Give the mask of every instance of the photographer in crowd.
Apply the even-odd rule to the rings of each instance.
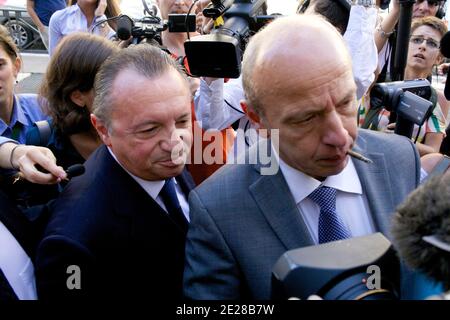
[[[404,80],[411,80],[431,77],[433,66],[442,62],[443,57],[439,50],[441,39],[447,31],[447,27],[443,21],[435,17],[429,16],[413,20],[411,27],[411,32],[409,44],[408,53],[404,75]],[[430,99],[433,104],[433,114],[425,121],[425,128],[420,128],[415,124],[412,138],[415,139],[417,147],[421,156],[430,153],[439,152],[445,133],[447,121],[446,117],[448,113],[450,104],[444,96],[443,92],[431,87],[432,94]],[[380,106],[371,105],[363,123],[362,127],[374,130],[394,129],[396,124],[389,124],[390,112]]]

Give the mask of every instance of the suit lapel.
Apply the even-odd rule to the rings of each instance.
[[[394,191],[391,186],[388,174],[388,170],[384,154],[380,153],[373,153],[366,151],[366,142],[360,135],[357,145],[354,149],[373,161],[372,165],[358,160],[353,161],[359,177],[363,190],[363,192],[368,201],[370,211],[376,225],[376,229],[386,235],[389,234],[392,209],[395,207],[392,195]]]
[[[101,156],[101,161],[104,168],[104,172],[108,172],[108,184],[111,191],[112,199],[115,203],[116,214],[123,216],[128,216],[132,218],[132,233],[139,235],[148,233],[149,222],[153,225],[160,223],[161,227],[172,229],[179,233],[183,234],[182,230],[159,205],[132,177],[114,160],[105,147]],[[185,182],[185,177],[179,179],[186,185],[181,189],[187,189],[191,186],[189,182]]]
[[[254,183],[249,188],[250,192],[258,205],[264,216],[277,236],[287,249],[292,249],[300,247],[309,246],[314,244],[307,227],[300,213],[282,174],[280,170],[274,175],[263,175]]]

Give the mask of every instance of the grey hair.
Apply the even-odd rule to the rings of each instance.
[[[178,71],[183,80],[186,82],[186,86],[189,87],[188,79],[182,67],[168,54],[162,50],[152,45],[146,44],[139,44],[141,45],[131,46],[122,50],[108,58],[102,66],[96,76],[94,86],[95,96],[93,106],[93,114],[105,125],[108,130],[111,130],[111,114],[116,106],[114,102],[115,96],[113,93],[113,85],[115,80],[122,71],[127,70],[134,70],[136,73],[149,79],[155,78],[164,74],[172,69]]]

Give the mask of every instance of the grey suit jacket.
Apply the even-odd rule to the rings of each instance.
[[[225,166],[191,193],[189,198],[191,222],[186,245],[186,261],[184,275],[184,293],[186,297],[194,299],[270,299],[271,289],[271,274],[274,264],[283,253],[289,250],[314,244],[302,217],[280,170],[274,175],[260,175],[261,165],[244,165],[234,164]],[[398,204],[419,184],[420,174],[420,163],[418,153],[410,140],[399,136],[364,130],[360,130],[355,149],[371,159],[375,163],[369,164],[356,160],[354,162],[377,229],[389,238],[389,229],[391,216]],[[257,152],[257,144],[248,150],[250,154]]]

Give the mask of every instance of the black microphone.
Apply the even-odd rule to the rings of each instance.
[[[447,58],[450,58],[450,32],[447,32],[442,38],[440,42],[440,50],[442,55]],[[447,77],[444,90],[444,94],[447,100],[450,100],[450,87],[449,78],[447,75]]]
[[[392,228],[393,242],[401,257],[411,268],[419,270],[436,281],[441,282],[446,290],[450,290],[450,196],[450,176],[445,176],[436,176],[431,178],[410,194],[406,200],[397,209],[392,224]]]
[[[67,168],[65,171],[67,175],[67,179],[70,179],[76,176],[82,175],[85,171],[85,167],[81,164],[76,164]]]
[[[127,40],[131,37],[132,29],[133,25],[134,27],[134,23],[132,19],[126,15],[123,15],[118,18],[117,23],[117,35],[119,39],[123,40]]]

